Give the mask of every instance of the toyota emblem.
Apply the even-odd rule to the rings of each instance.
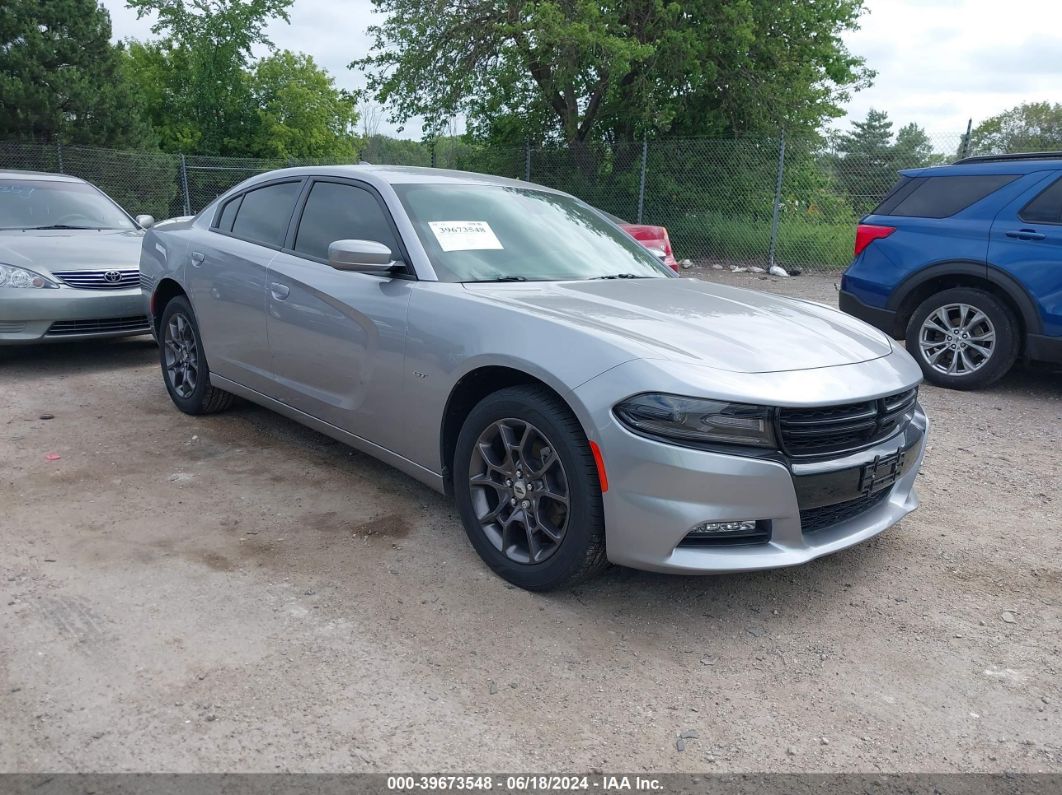
[[[121,279],[122,275],[120,271],[114,270],[109,270],[104,273],[103,276],[106,281],[110,283],[118,283]]]

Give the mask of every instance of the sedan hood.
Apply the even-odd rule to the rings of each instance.
[[[597,334],[617,338],[639,358],[669,359],[739,373],[762,373],[849,365],[884,357],[892,351],[891,340],[869,325],[823,305],[693,279],[677,278],[498,284],[467,284],[466,288],[477,295]]]
[[[137,230],[5,230],[0,233],[0,262],[37,270],[58,271],[116,269],[129,270],[138,268],[143,231]]]

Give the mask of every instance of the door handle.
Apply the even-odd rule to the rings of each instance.
[[[1005,233],[1007,237],[1025,240],[1041,240],[1045,239],[1045,235],[1030,229],[1023,229],[1017,230],[1008,231]]]
[[[193,251],[190,256],[193,266],[198,267],[203,263],[205,259],[205,255],[200,252]]]
[[[290,288],[286,285],[274,282],[270,284],[270,290],[274,299],[280,301],[284,300],[290,295]]]

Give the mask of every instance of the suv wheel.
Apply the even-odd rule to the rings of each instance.
[[[548,390],[532,386],[505,388],[485,398],[471,411],[458,436],[453,469],[456,500],[468,537],[479,555],[496,573],[513,584],[529,590],[549,590],[570,586],[602,569],[606,565],[603,511],[597,468],[586,437],[572,412]]]
[[[194,415],[214,413],[225,409],[232,405],[234,398],[232,394],[211,386],[210,375],[201,338],[192,308],[186,298],[176,297],[167,303],[161,318],[160,360],[166,387],[173,402],[183,412]]]
[[[906,342],[908,351],[916,358],[927,380],[939,386],[958,389],[975,389],[990,385],[1007,373],[1016,360],[1019,350],[1019,338],[1016,321],[1010,310],[991,294],[975,288],[953,288],[934,295],[924,301],[914,312],[907,327]]]

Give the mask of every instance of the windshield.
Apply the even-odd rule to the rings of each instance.
[[[674,275],[657,258],[593,209],[571,197],[530,189],[480,185],[399,184],[394,186],[441,281],[455,282],[584,280],[598,278],[666,278]]]
[[[25,179],[0,179],[0,229],[136,229],[135,225],[121,209],[95,188],[85,183],[65,182]]]

